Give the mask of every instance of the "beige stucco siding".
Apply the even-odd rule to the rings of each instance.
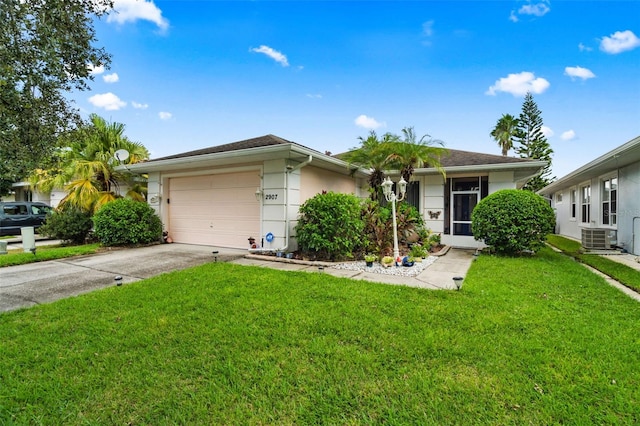
[[[355,178],[309,165],[301,169],[300,186],[300,202],[303,203],[308,199],[323,191],[331,191],[339,193],[356,194],[357,192]]]

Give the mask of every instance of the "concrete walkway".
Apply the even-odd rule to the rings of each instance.
[[[473,251],[453,249],[423,270],[420,274],[414,277],[395,276],[373,273],[331,269],[330,264],[319,262],[306,262],[284,259],[277,262],[275,257],[248,255],[246,250],[182,244],[160,244],[146,247],[106,250],[96,254],[0,268],[0,312],[32,306],[82,294],[121,283],[126,284],[165,273],[216,261],[273,268],[281,270],[292,270],[327,274],[354,279],[431,289],[455,289],[452,277],[465,275],[473,259]],[[57,243],[55,241],[37,240],[36,247]],[[20,241],[13,241],[9,248],[21,251]],[[115,277],[122,277],[117,282]]]
[[[331,263],[323,262],[311,262],[257,255],[248,255],[231,262],[236,264],[267,267],[283,270],[326,273],[334,276],[358,280],[363,280],[381,283],[422,288],[427,289],[452,290],[456,288],[452,277],[464,277],[473,261],[475,250],[450,249],[445,255],[439,256],[435,262],[428,266],[414,277],[400,276],[332,268]]]

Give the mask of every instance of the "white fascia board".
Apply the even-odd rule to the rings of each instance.
[[[545,161],[531,161],[529,162],[508,163],[473,165],[459,166],[443,167],[445,173],[462,173],[485,172],[517,170],[531,170],[534,175],[547,164]],[[414,175],[429,174],[439,174],[440,172],[434,168],[423,168],[414,170]]]

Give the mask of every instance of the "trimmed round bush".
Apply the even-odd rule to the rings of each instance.
[[[87,237],[93,226],[91,213],[74,207],[64,207],[53,211],[42,226],[38,230],[39,233],[48,237],[61,240],[66,243],[81,244],[85,242]]]
[[[510,189],[504,189],[496,192],[481,200],[472,212],[472,232],[476,240],[484,240],[485,244],[492,247],[497,253],[514,255],[526,251],[536,251],[544,245],[546,236],[555,229],[555,215],[553,210],[550,206],[541,196],[529,191]]]
[[[162,236],[162,222],[155,212],[147,203],[124,198],[120,198],[106,204],[96,212],[93,218],[94,228],[94,234],[104,246],[114,246],[146,244],[160,241]]]
[[[300,251],[317,259],[328,260],[340,260],[353,257],[354,252],[361,250],[364,246],[364,222],[361,217],[361,200],[353,195],[330,192],[319,194],[308,200],[300,207],[298,223],[296,227],[297,240]]]

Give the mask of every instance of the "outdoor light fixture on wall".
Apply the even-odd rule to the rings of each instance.
[[[261,188],[259,187],[258,187],[255,192],[255,196],[257,201],[261,201],[262,200],[262,196],[263,192]]]
[[[388,202],[392,203],[393,234],[394,242],[394,259],[396,263],[400,261],[400,257],[398,243],[396,213],[396,202],[402,201],[406,193],[407,183],[402,176],[398,183],[400,195],[392,190],[393,183],[389,177],[386,177],[382,184],[383,193],[387,201]]]

